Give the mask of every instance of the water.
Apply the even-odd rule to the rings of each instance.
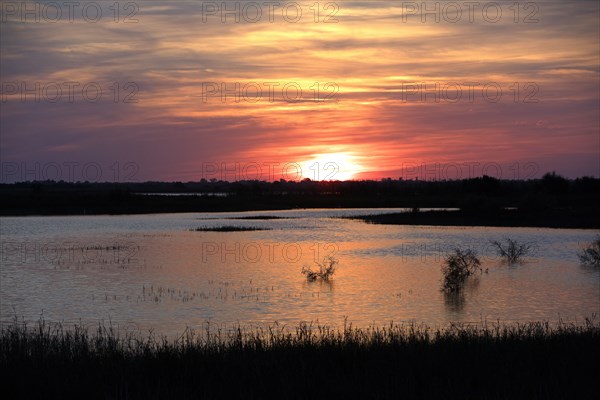
[[[435,326],[456,322],[502,321],[509,322],[540,320],[579,322],[600,312],[600,269],[580,266],[576,253],[598,233],[590,230],[519,228],[409,226],[376,225],[334,217],[399,211],[392,209],[322,209],[264,212],[204,213],[118,216],[14,217],[1,219],[2,248],[0,278],[0,320],[9,322],[15,315],[34,322],[42,315],[46,320],[73,323],[96,324],[101,321],[129,329],[149,330],[166,335],[181,333],[187,327],[202,329],[207,325],[229,327],[238,323],[249,327],[276,322],[293,326],[304,320],[340,327],[345,317],[356,326],[378,325],[413,321]],[[439,289],[442,276],[440,270],[444,254],[457,245],[477,250],[487,272],[469,282],[461,296],[446,296]],[[488,242],[506,237],[533,244],[533,254],[522,264],[511,266],[498,259]],[[331,282],[307,282],[300,272],[304,265],[313,266],[328,254],[339,259],[339,268]],[[235,232],[194,232],[192,228],[224,225],[262,227],[270,230]],[[277,219],[238,219],[265,215],[281,217]]]

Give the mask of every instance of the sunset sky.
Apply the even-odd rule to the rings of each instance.
[[[221,21],[220,4],[196,1],[154,1],[118,2],[119,14],[115,16],[113,1],[98,1],[83,10],[88,1],[81,1],[70,22],[68,5],[58,0],[61,15],[46,2],[31,3],[28,15],[19,2],[2,2],[1,39],[2,116],[0,150],[3,182],[57,177],[56,164],[64,181],[71,167],[76,181],[90,162],[103,173],[97,180],[197,180],[203,178],[250,179],[309,178],[313,179],[416,178],[437,179],[487,175],[505,178],[533,178],[552,170],[569,177],[600,176],[599,7],[597,0],[518,2],[498,2],[503,16],[494,23],[497,10],[484,1],[471,12],[464,2],[437,2],[439,12],[423,17],[422,6],[435,11],[436,2],[368,1],[298,2],[284,10],[278,5],[272,12],[260,1],[261,19],[253,24],[257,8],[244,2],[228,2],[226,8],[240,12]],[[103,90],[101,99],[89,101],[98,85]],[[54,102],[56,85],[62,87],[62,96]],[[73,82],[73,98],[69,99],[68,82]],[[223,85],[229,92],[223,100],[220,92]],[[115,101],[115,84],[119,84],[119,100]],[[93,24],[98,9],[103,16]],[[83,86],[88,88],[87,99],[82,96]],[[320,10],[315,22],[315,2]],[[36,103],[35,85],[40,84]],[[133,102],[123,102],[129,93]],[[242,95],[236,103],[234,91]],[[457,98],[458,83],[463,95]]]

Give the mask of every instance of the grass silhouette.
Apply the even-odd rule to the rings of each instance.
[[[510,325],[494,324],[456,325],[435,329],[422,325],[409,324],[359,329],[347,324],[340,330],[312,324],[302,324],[292,329],[278,324],[263,328],[216,330],[207,329],[203,334],[188,331],[173,341],[151,335],[145,338],[133,333],[121,333],[112,327],[99,326],[92,331],[78,325],[70,329],[41,321],[34,328],[18,322],[2,326],[0,337],[0,363],[3,373],[5,398],[167,398],[248,398],[392,398],[457,399],[461,398],[512,399],[596,398],[600,389],[595,383],[598,371],[600,323],[588,320],[582,325],[559,324],[554,327],[544,322]]]

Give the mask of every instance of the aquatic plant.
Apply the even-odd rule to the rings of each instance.
[[[596,266],[600,266],[600,235],[598,235],[595,240],[591,243],[584,249],[582,249],[578,256],[582,264],[587,265]]]
[[[444,276],[442,286],[442,290],[450,293],[457,292],[461,290],[467,278],[478,271],[482,272],[480,265],[481,264],[475,252],[469,249],[465,250],[456,247],[453,252],[446,257],[441,269]]]
[[[251,231],[270,230],[270,228],[256,227],[250,227],[228,226],[218,226],[216,227],[201,227],[190,229],[190,231],[205,232],[230,232],[247,231]]]
[[[314,271],[308,266],[303,266],[301,273],[306,275],[308,281],[313,281],[320,278],[327,281],[332,277],[336,270],[336,265],[340,262],[335,257],[331,256],[326,256],[322,262],[315,262],[320,269]]]
[[[531,250],[531,245],[526,243],[519,243],[515,240],[509,238],[505,238],[503,243],[499,241],[489,241],[494,246],[496,250],[498,255],[506,259],[510,263],[515,263],[521,261],[524,256],[530,254]]]

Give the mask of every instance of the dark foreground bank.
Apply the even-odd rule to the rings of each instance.
[[[80,327],[69,330],[41,323],[32,330],[18,323],[3,327],[0,340],[2,377],[4,398],[188,398],[299,399],[322,398],[517,399],[597,399],[600,392],[597,382],[600,354],[600,324],[589,322],[583,326],[563,325],[553,328],[544,323],[507,326],[457,327],[435,330],[420,326],[392,326],[376,329],[360,330],[349,327],[336,331],[320,327],[301,326],[291,331],[277,326],[250,332],[240,329],[199,337],[189,332],[176,342],[130,335],[119,336],[109,329],[101,328],[90,332]]]

